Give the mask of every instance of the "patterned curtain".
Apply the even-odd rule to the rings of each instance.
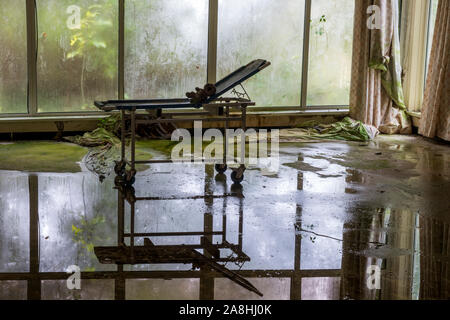
[[[398,17],[399,9],[397,0],[355,0],[355,15],[353,49],[352,76],[350,104],[350,114],[352,118],[362,121],[366,124],[376,126],[382,133],[391,134],[408,134],[412,133],[411,119],[407,116],[401,81],[400,45],[398,29]],[[369,29],[367,22],[370,16],[367,9],[372,6],[376,6],[379,10],[380,16],[375,18],[380,24],[380,28]],[[375,10],[374,14],[379,13]]]
[[[450,70],[449,66],[450,60],[450,19],[449,15],[450,11],[450,1],[446,0],[440,0],[438,5],[435,30],[431,53],[424,99],[419,133],[430,138],[438,137],[450,142]]]

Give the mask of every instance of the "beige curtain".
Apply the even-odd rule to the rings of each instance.
[[[450,0],[441,0],[438,5],[435,30],[431,53],[422,112],[420,128],[419,133],[430,138],[438,137],[450,142],[450,70],[449,66],[450,56],[450,19],[449,15],[450,11]]]
[[[350,114],[352,118],[362,121],[366,124],[376,126],[382,133],[391,134],[412,134],[412,125],[410,119],[406,114],[406,109],[401,82],[400,45],[398,30],[398,2],[394,0],[355,0],[355,11],[352,74],[350,104]],[[380,8],[381,29],[368,29],[367,22],[370,16],[367,12],[368,8],[374,5]]]

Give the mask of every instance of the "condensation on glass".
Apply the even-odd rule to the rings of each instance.
[[[291,278],[248,278],[247,280],[249,281],[259,290],[264,293],[264,297],[259,297],[254,293],[242,287],[230,280],[225,278],[216,278],[214,281],[214,298],[217,300],[290,300],[290,292]]]
[[[0,103],[0,113],[27,113],[27,45],[25,1],[9,0],[2,0],[0,7]]]
[[[303,278],[301,288],[301,296],[302,300],[340,300],[340,292],[341,278]]]
[[[65,272],[69,266],[76,265],[84,272],[101,271],[114,271],[117,267],[113,265],[100,264],[94,252],[94,246],[109,246],[117,244],[117,217],[116,213],[117,205],[115,198],[116,191],[112,189],[110,185],[100,183],[97,177],[93,175],[79,174],[75,175],[40,175],[38,183],[39,206],[40,256],[40,272]]]
[[[312,4],[310,39],[310,51],[308,77],[308,81],[307,106],[333,105],[348,105],[350,89],[353,34],[354,0],[314,0]]]
[[[199,300],[200,283],[199,279],[174,279],[170,280],[158,279],[130,279],[126,281],[126,299],[129,300]]]
[[[303,32],[305,2],[296,0],[281,1],[263,0],[219,0],[218,60],[218,78],[220,79],[241,66],[255,59],[265,59],[273,62],[270,71],[261,73],[244,84],[251,98],[261,106],[300,106],[302,64]]]
[[[93,100],[110,99],[116,97],[118,93],[118,83],[117,79],[118,67],[118,0],[37,0],[38,31],[38,53],[37,68],[38,90],[38,112],[71,112],[95,110]]]
[[[104,279],[89,280],[83,279],[81,281],[80,290],[70,290],[67,286],[67,280],[45,280],[41,282],[42,300],[114,300],[114,280]]]
[[[206,83],[207,77],[208,14],[208,0],[200,0],[183,1],[175,0],[131,0],[126,2],[125,23],[125,91],[126,98],[177,98],[184,97],[186,92],[191,91],[196,87],[201,87]]]
[[[0,300],[4,301],[13,300],[26,300],[27,298],[27,281],[21,281],[13,280],[11,281],[0,281]]]
[[[28,189],[28,177],[24,174],[15,174],[1,173],[0,176],[0,272],[7,272],[11,273],[18,272],[29,272],[29,259],[30,255],[29,242],[29,234],[30,236],[29,223],[30,219]]]

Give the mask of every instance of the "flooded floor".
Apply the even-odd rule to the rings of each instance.
[[[114,176],[102,182],[92,173],[31,173],[0,171],[0,299],[268,299],[272,300],[387,299],[450,299],[450,147],[416,137],[382,136],[370,144],[334,142],[281,144],[280,167],[277,175],[267,175],[256,167],[247,171],[241,187],[232,184],[228,176],[217,175],[212,165],[184,164],[157,164],[138,174],[134,189],[114,190]],[[67,270],[81,270],[81,290],[69,290]],[[130,264],[147,260],[152,263]]]

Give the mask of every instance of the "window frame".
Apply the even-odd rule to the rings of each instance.
[[[21,0],[26,1],[27,53],[28,82],[27,95],[27,113],[1,113],[0,118],[66,116],[103,115],[104,113],[99,111],[53,112],[38,112],[38,108],[37,51],[37,43],[38,39],[37,30],[37,0]],[[350,107],[347,105],[328,105],[312,106],[307,104],[308,79],[309,67],[311,13],[312,7],[312,0],[305,0],[304,28],[303,43],[302,68],[300,95],[299,106],[292,106],[254,107],[250,109],[253,111],[263,111],[268,112],[281,111],[313,111],[346,110]],[[207,82],[216,82],[217,78],[217,64],[218,30],[219,0],[209,0],[208,23]],[[126,39],[125,34],[125,20],[126,0],[116,0],[118,3],[118,23],[119,27],[117,36],[118,40],[118,96],[110,98],[124,99],[125,95],[125,43]]]

